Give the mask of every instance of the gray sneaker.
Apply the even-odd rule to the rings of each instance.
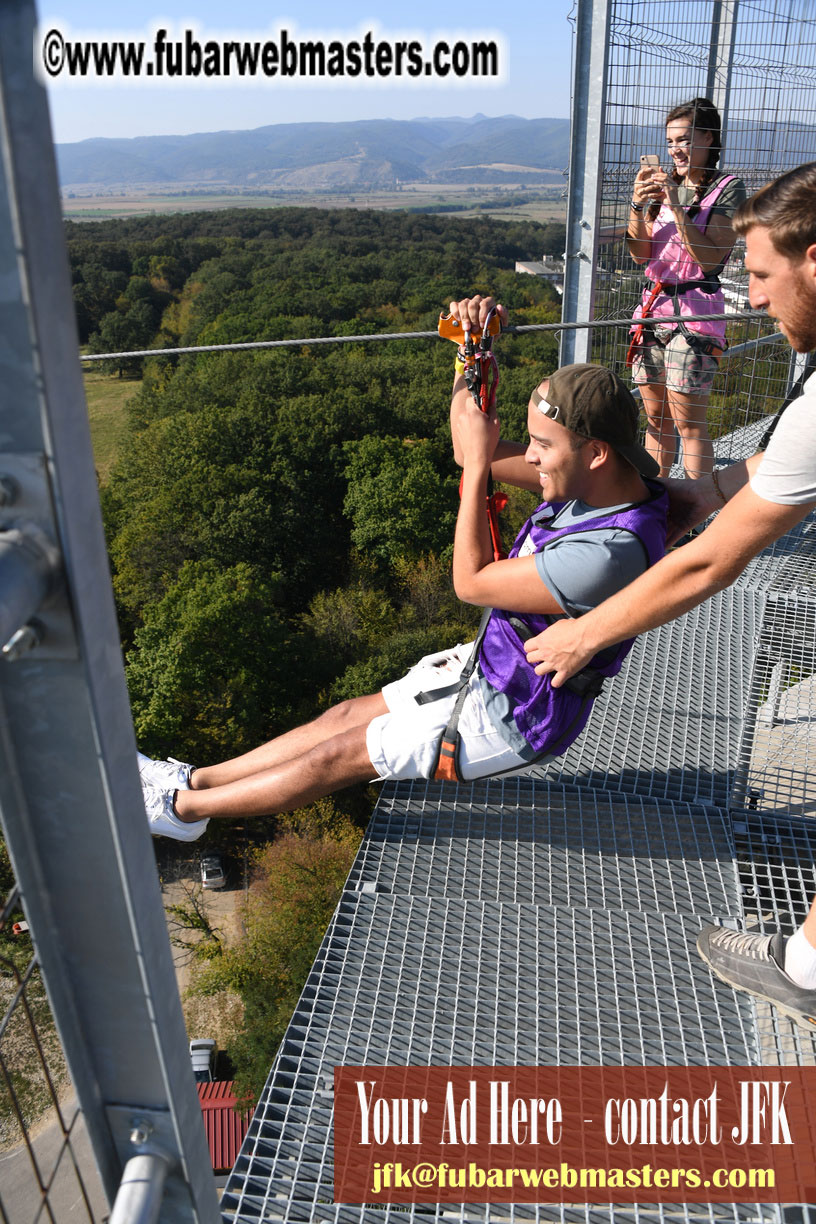
[[[151,786],[166,790],[189,789],[190,777],[193,767],[170,757],[165,761],[152,759],[137,751],[139,772],[143,785]]]
[[[779,932],[769,935],[736,932],[722,927],[708,926],[701,931],[697,941],[698,952],[714,973],[723,981],[735,989],[745,991],[772,1004],[781,1012],[805,1029],[816,1032],[816,991],[800,988],[783,969],[785,937]]]
[[[182,841],[193,841],[198,839],[204,832],[208,824],[208,818],[193,822],[185,822],[179,819],[173,810],[173,791],[159,788],[143,783],[143,796],[151,834],[155,836],[165,836]]]

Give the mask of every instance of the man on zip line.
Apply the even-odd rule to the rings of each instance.
[[[458,598],[486,608],[477,642],[425,657],[402,678],[376,693],[339,703],[317,718],[233,760],[201,767],[140,757],[140,771],[152,834],[190,841],[201,836],[210,818],[250,817],[291,810],[348,785],[372,780],[436,778],[466,780],[519,770],[563,752],[583,729],[604,679],[618,673],[632,641],[600,652],[571,684],[554,690],[548,677],[537,677],[524,652],[524,639],[539,632],[555,618],[579,616],[634,579],[664,554],[667,500],[664,487],[649,480],[658,467],[638,442],[638,409],[629,391],[616,375],[597,365],[568,365],[537,383],[528,403],[529,445],[501,441],[497,412],[480,410],[465,375],[467,352],[459,350],[450,413],[454,457],[462,468],[461,497],[454,538],[453,581]],[[496,560],[486,502],[491,477],[537,492],[546,499],[525,524],[509,557]],[[478,335],[495,312],[506,323],[506,309],[479,295],[451,304],[450,314],[465,330]]]

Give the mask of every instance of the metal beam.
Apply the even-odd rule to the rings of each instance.
[[[22,511],[60,557],[65,584],[41,610],[42,643],[15,660],[0,661],[0,816],[53,1011],[109,1202],[113,1202],[127,1161],[143,1153],[133,1119],[147,1120],[170,1171],[159,1215],[163,1221],[218,1221],[216,1192],[188,1052],[152,847],[141,798],[131,722],[106,555],[77,346],[77,336],[45,91],[34,77],[32,52],[36,19],[32,0],[4,0],[0,14],[0,474],[13,473],[0,507],[0,533]],[[32,582],[10,618],[27,618],[45,592],[43,583]],[[15,505],[7,493],[17,485],[22,500]]]
[[[569,323],[588,321],[594,317],[595,275],[599,244],[599,225],[602,189],[603,143],[607,86],[607,69],[612,0],[578,0],[574,59],[571,134],[562,322]],[[590,360],[591,333],[568,331],[561,335],[559,364]]]
[[[724,146],[730,99],[730,92],[739,0],[714,0],[713,9],[706,84],[706,94],[714,103],[722,117],[722,142]]]

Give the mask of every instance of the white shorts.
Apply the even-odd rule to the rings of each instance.
[[[380,780],[431,778],[440,738],[448,722],[457,694],[421,705],[414,700],[416,694],[442,688],[454,683],[469,658],[472,648],[472,643],[424,657],[401,679],[386,686],[382,690],[389,712],[373,719],[367,728],[366,741],[369,756]],[[496,729],[486,711],[481,692],[477,668],[468,682],[468,692],[459,721],[460,749],[459,773],[466,781],[514,769],[529,768],[529,763],[513,750]]]

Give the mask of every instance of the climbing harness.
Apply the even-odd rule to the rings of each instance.
[[[448,314],[441,313],[438,325],[438,333],[441,337],[454,341],[458,346],[458,357],[464,368],[464,377],[469,391],[478,407],[486,414],[494,407],[499,379],[498,365],[492,349],[493,338],[501,332],[501,321],[492,308],[487,317],[483,330],[473,329]],[[507,496],[501,492],[494,491],[492,477],[489,477],[486,504],[494,560],[503,559],[506,555],[502,548],[499,528],[498,515],[507,506]]]
[[[631,367],[639,349],[643,343],[644,333],[648,330],[657,343],[661,343],[654,334],[654,326],[647,319],[658,296],[662,294],[675,299],[692,290],[699,289],[705,292],[714,292],[719,284],[719,279],[715,277],[708,278],[674,284],[656,281],[643,307],[638,324],[633,331],[625,362],[627,367]],[[678,331],[685,339],[690,348],[698,352],[720,359],[724,350],[722,346],[691,330],[684,321],[679,320],[676,325]]]
[[[638,351],[642,347],[646,332],[655,341],[665,347],[665,343],[656,335],[653,323],[642,321],[653,315],[654,304],[661,294],[677,303],[677,299],[693,291],[699,291],[705,294],[715,294],[720,287],[719,277],[715,271],[705,276],[674,281],[663,280],[660,275],[655,275],[652,288],[643,304],[637,325],[633,330],[625,361],[626,367],[631,367]],[[690,328],[681,319],[675,326],[693,351],[720,359],[727,345],[717,343],[700,332]],[[686,212],[686,221],[692,221],[705,210],[705,215],[702,228],[705,233],[712,208],[724,188],[733,180],[734,176],[726,175],[711,186],[701,200],[693,202]],[[651,279],[648,269],[655,263],[653,258],[647,268],[647,278]],[[678,307],[676,314],[682,314]]]
[[[460,767],[461,740],[458,725],[467,695],[471,677],[478,661],[479,653],[493,609],[485,607],[471,652],[456,681],[444,687],[415,694],[415,700],[420,706],[457,694],[448,722],[440,737],[430,776],[433,781],[463,782]],[[559,754],[563,742],[569,740],[575,726],[580,724],[588,705],[600,695],[605,677],[595,668],[588,666],[564,682],[563,687],[581,698],[581,703],[570,722],[556,742],[532,759],[501,773],[514,772],[518,769],[532,768],[539,760]],[[535,632],[518,617],[512,616],[508,619],[523,643]]]
[[[458,694],[446,726],[441,734],[430,775],[431,779],[437,781],[461,781],[459,762],[460,748],[459,721],[468,691],[469,682],[478,661],[479,650],[493,609],[485,607],[471,653],[458,678],[453,684],[438,689],[416,694],[415,699],[418,704],[422,705],[451,696],[454,692]]]

